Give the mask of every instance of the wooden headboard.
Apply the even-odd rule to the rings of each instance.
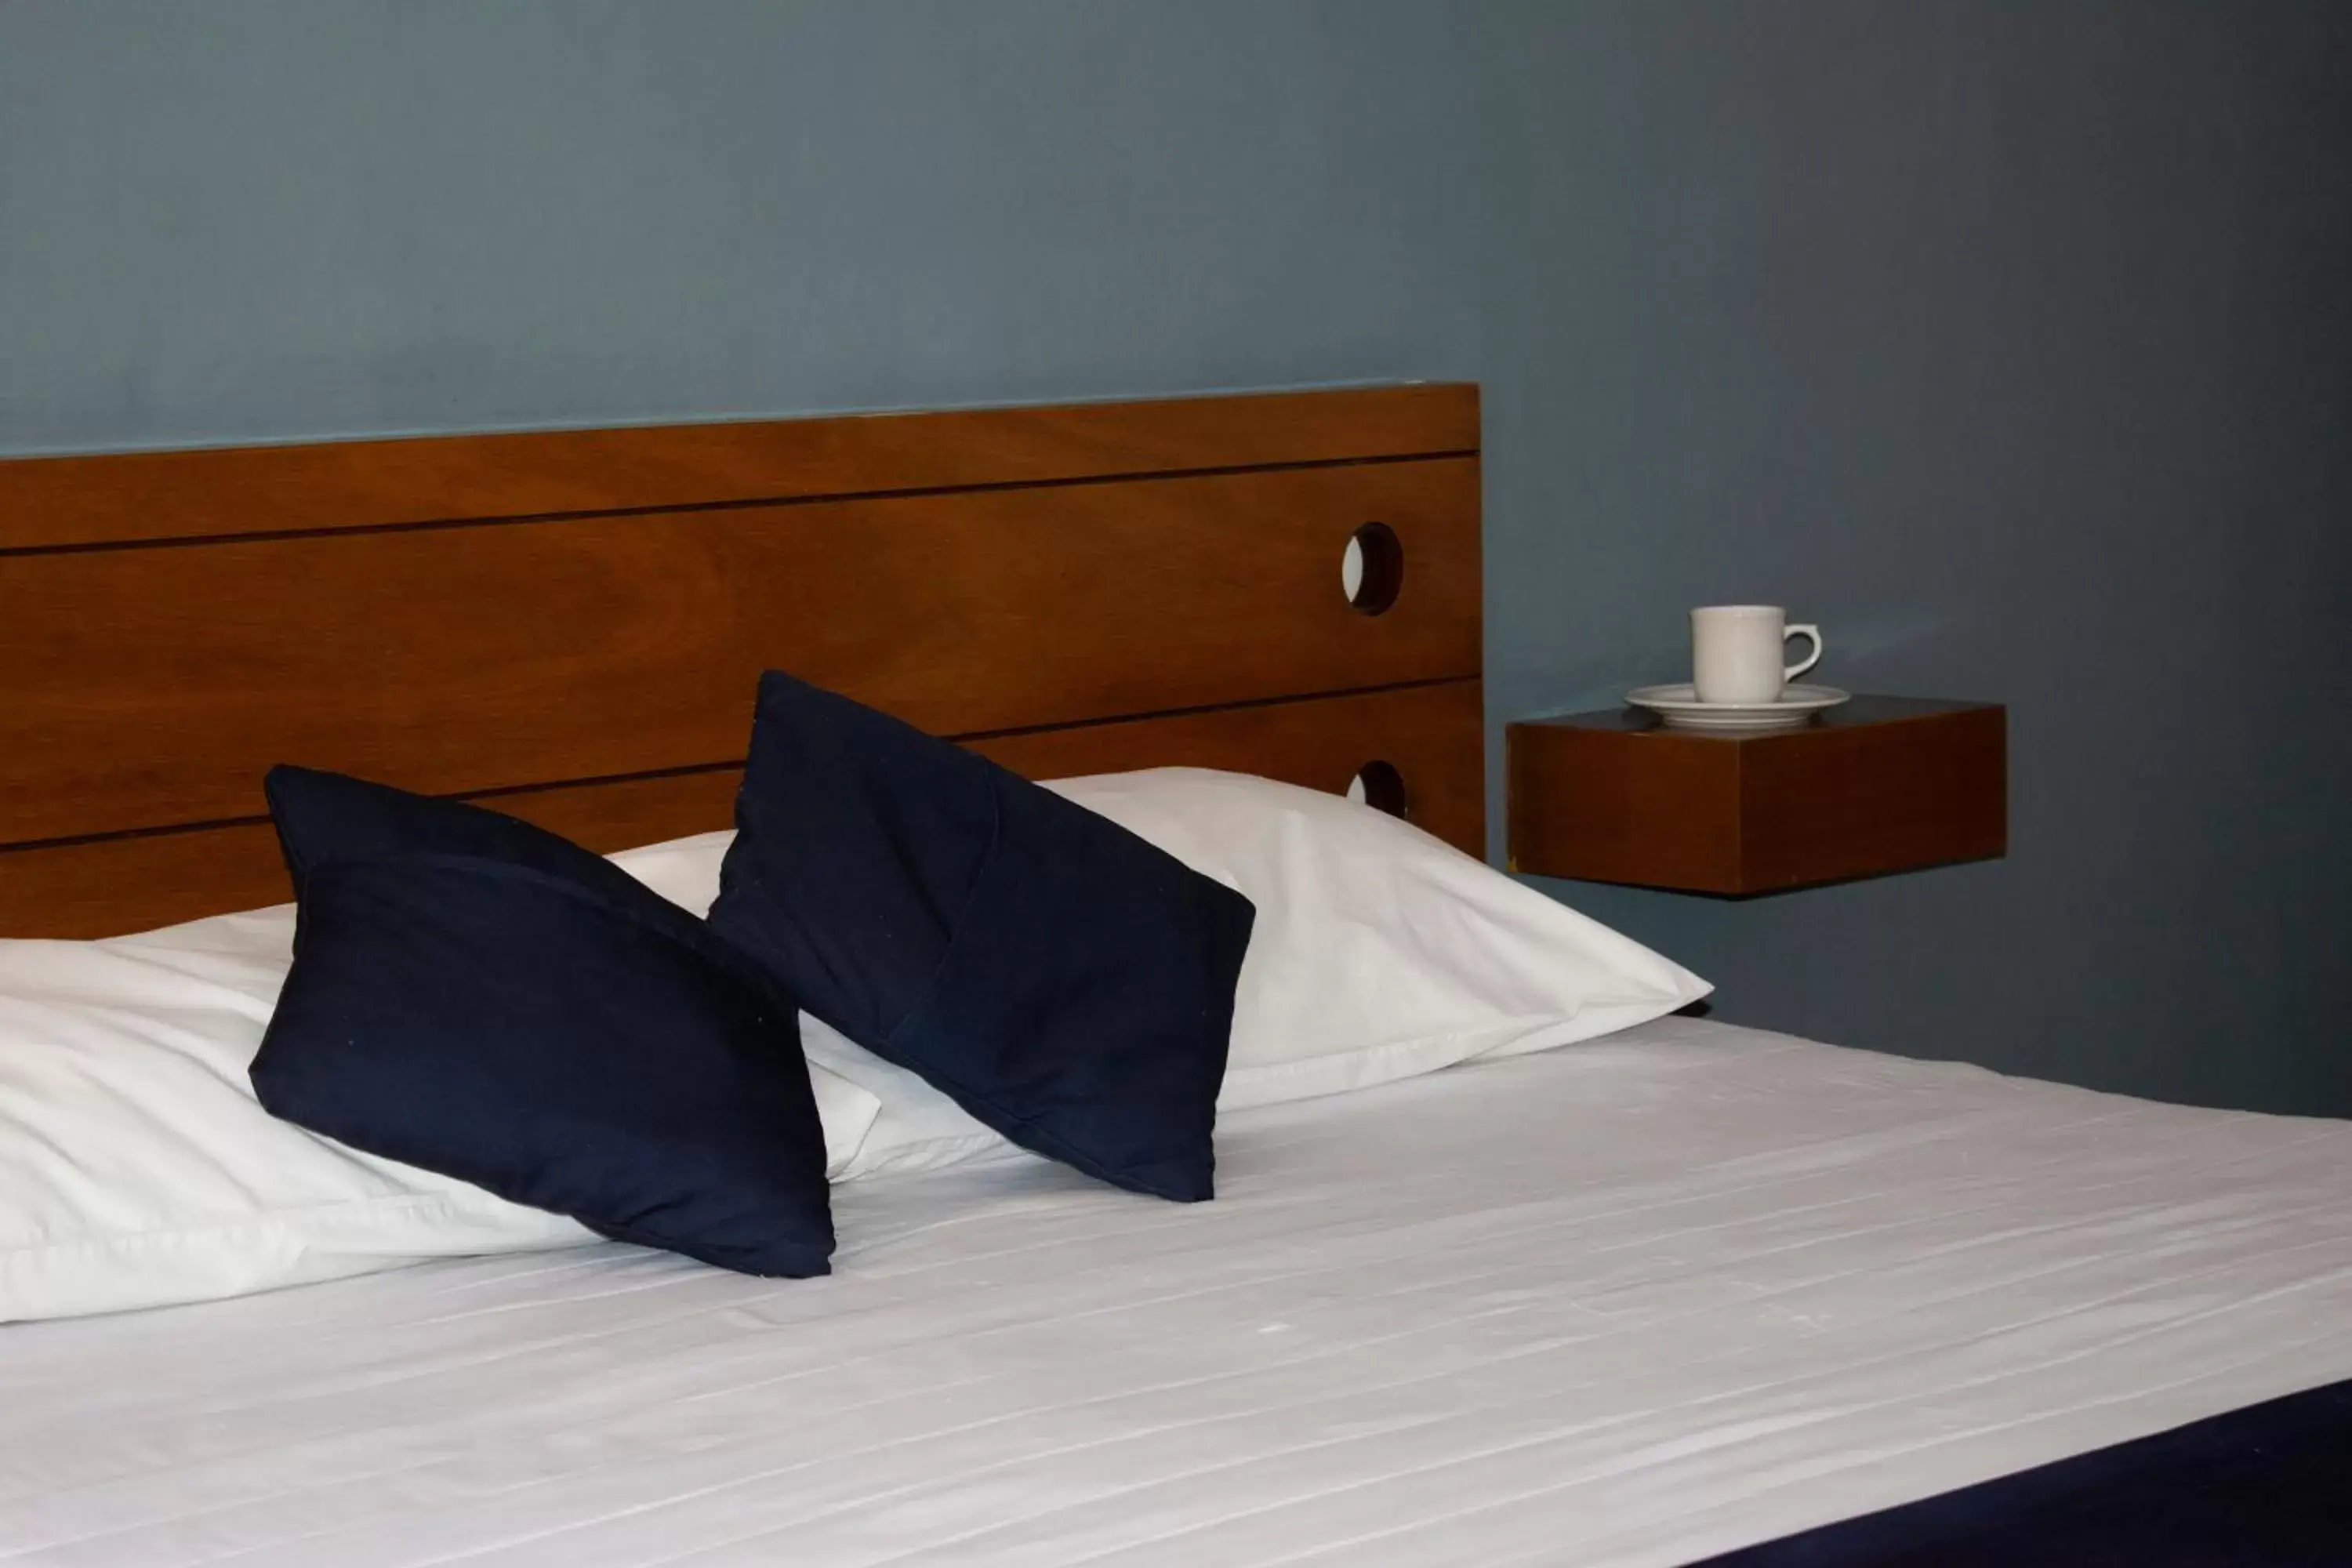
[[[1339,791],[1369,763],[1422,826],[1483,853],[1478,415],[1475,386],[1415,386],[1148,402],[20,459],[0,462],[0,935],[95,936],[283,900],[289,895],[258,787],[269,763],[292,761],[495,805],[606,851],[728,825],[759,670],[784,668],[1044,778],[1177,763],[1238,769]],[[1362,529],[1370,569],[1356,604],[1340,588],[1342,552]]]

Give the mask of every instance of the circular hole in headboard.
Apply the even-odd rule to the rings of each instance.
[[[1341,574],[1343,591],[1349,604],[1361,613],[1376,616],[1392,606],[1401,589],[1404,568],[1403,552],[1397,535],[1387,524],[1375,521],[1360,525],[1351,535],[1343,553]]]
[[[1410,800],[1404,782],[1399,770],[1387,761],[1375,759],[1363,764],[1350,783],[1347,794],[1350,800],[1400,818],[1409,816]]]

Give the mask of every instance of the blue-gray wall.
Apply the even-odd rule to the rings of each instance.
[[[1684,668],[1683,607],[1722,598],[1781,600],[1830,631],[1824,677],[1858,689],[1996,698],[2012,705],[2013,853],[2008,861],[1735,905],[1582,887],[1557,890],[1720,981],[1719,1016],[2173,1097],[2352,1113],[2352,1049],[2334,1004],[2349,940],[2352,480],[2352,5],[2120,1],[1408,4],[1355,0],[843,0],[827,4],[552,0],[0,0],[0,450],[26,451],[1113,395],[1392,377],[1475,378],[1486,389],[1490,689],[1494,716],[1591,704]]]

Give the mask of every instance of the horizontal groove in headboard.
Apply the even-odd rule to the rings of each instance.
[[[192,549],[21,554],[0,561],[0,845],[236,818],[258,812],[260,772],[278,760],[342,770],[437,795],[695,766],[742,754],[756,672],[783,668],[942,734],[994,731],[1477,675],[1481,669],[1478,471],[1475,458],[1435,458],[1369,467],[1292,468],[1108,484],[575,520],[530,525],[273,539]],[[1368,617],[1345,602],[1338,568],[1350,531],[1377,517],[1402,539],[1408,574],[1394,608]]]
[[[1479,444],[1476,386],[1440,384],[1095,404],[72,456],[0,461],[0,552],[273,534],[844,498],[1475,453]]]
[[[1475,679],[970,739],[972,748],[1031,777],[1055,778],[1150,766],[1190,765],[1247,771],[1311,787],[1339,792],[1366,762],[1388,761],[1410,782],[1409,819],[1472,855],[1485,851],[1481,682]],[[91,937],[284,901],[290,895],[273,836],[265,820],[0,851],[0,936]],[[665,775],[492,793],[483,802],[606,851],[729,826],[740,766],[727,764]]]

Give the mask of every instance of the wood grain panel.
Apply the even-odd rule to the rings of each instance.
[[[66,457],[0,462],[0,549],[367,527],[1084,479],[1138,474],[1383,458],[1474,450],[1479,446],[1476,387],[1443,384],[1050,406]]]
[[[278,760],[348,771],[436,795],[701,765],[740,755],[757,672],[781,667],[945,734],[1025,728],[1474,674],[1480,669],[1477,464],[1434,460],[753,509],[0,558],[0,837],[7,844],[256,815],[260,772]],[[1397,531],[1409,564],[1399,602],[1377,617],[1352,609],[1338,584],[1348,535],[1372,516]]]
[[[277,760],[343,769],[433,793],[484,798],[604,848],[678,836],[726,821],[759,669],[783,667],[1043,774],[1185,762],[1257,772],[1334,789],[1375,757],[1402,768],[1416,820],[1474,852],[1481,847],[1477,389],[1442,385],[800,420],[373,441],[0,461],[0,931],[85,934],[152,925],[284,896],[257,779]],[[1341,599],[1337,563],[1349,533],[1375,520],[1404,542],[1404,588],[1387,614],[1367,617]]]
[[[1338,792],[1367,760],[1389,760],[1405,777],[1415,823],[1475,855],[1484,851],[1480,683],[1474,680],[988,738],[971,742],[976,749],[1034,778],[1165,765],[1230,767]],[[0,852],[0,937],[92,938],[282,901],[289,896],[272,831],[263,822]],[[605,852],[728,826],[740,773],[730,766],[699,773],[497,794],[482,803],[546,826]]]

